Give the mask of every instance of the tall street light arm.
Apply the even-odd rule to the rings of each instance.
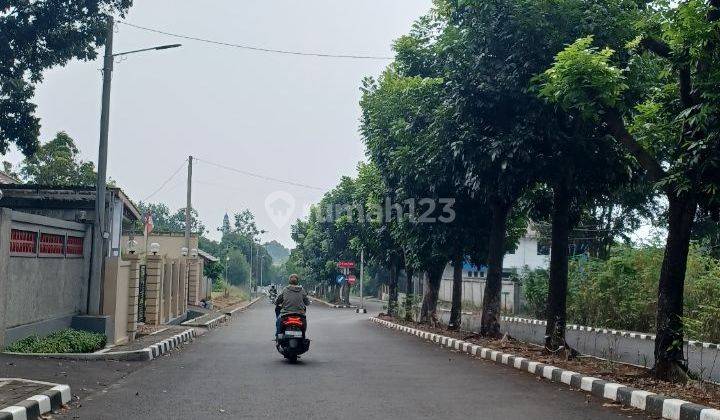
[[[165,45],[154,47],[141,49],[124,52],[118,53],[113,54],[112,56],[115,57],[127,55],[142,52],[168,49],[177,48],[182,46],[182,44],[167,44],[169,45]]]

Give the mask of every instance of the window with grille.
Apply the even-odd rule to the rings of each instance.
[[[45,233],[41,233],[40,238],[40,253],[50,255],[56,255],[60,256],[64,254],[64,247],[65,237],[61,235]]]
[[[11,253],[20,254],[36,254],[37,250],[37,232],[13,229],[11,232],[11,236],[10,249]]]
[[[84,247],[84,238],[80,237],[68,236],[67,241],[67,250],[66,252],[68,256],[82,256]]]

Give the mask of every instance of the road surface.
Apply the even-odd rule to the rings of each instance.
[[[551,384],[519,371],[449,351],[411,336],[377,326],[352,310],[330,309],[318,304],[312,306],[308,318],[312,343],[310,351],[298,365],[289,365],[276,352],[271,341],[274,326],[272,306],[260,301],[246,312],[235,317],[230,324],[210,332],[182,350],[139,367],[133,364],[125,374],[114,377],[114,382],[82,396],[80,407],[59,418],[88,419],[206,419],[266,418],[363,419],[473,418],[494,419],[608,419],[629,418],[630,412],[603,405],[603,401],[558,384]],[[378,303],[369,303],[370,310],[379,311]],[[70,375],[71,384],[78,379]]]

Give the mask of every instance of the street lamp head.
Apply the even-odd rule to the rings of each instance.
[[[183,247],[182,246],[181,251],[182,256],[187,256],[188,254],[188,249],[187,247]]]
[[[157,255],[160,251],[160,244],[158,243],[151,243],[149,247],[150,252],[154,255]]]
[[[182,44],[168,44],[170,45],[166,45],[155,47],[155,50],[162,50],[166,49],[177,48],[182,46]]]
[[[135,237],[130,237],[127,244],[127,250],[129,253],[134,255],[136,253],[137,249],[137,241],[133,238]]]

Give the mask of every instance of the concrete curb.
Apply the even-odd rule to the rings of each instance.
[[[167,352],[171,349],[179,346],[184,343],[189,342],[196,336],[196,332],[192,328],[139,350],[97,353],[62,353],[58,354],[26,353],[16,353],[6,352],[2,354],[23,357],[46,358],[70,360],[94,360],[133,361],[150,361]]]
[[[309,298],[327,306],[331,308],[339,309],[356,308],[357,308],[357,305],[349,305],[345,304],[341,305],[333,304],[321,299],[315,297],[311,297]]]
[[[263,298],[260,296],[253,299],[248,303],[248,304],[244,306],[238,307],[229,311],[224,312],[224,314],[231,317],[240,312],[250,307]]]
[[[625,386],[621,384],[608,382],[595,377],[587,376],[578,373],[487,348],[457,339],[412,328],[374,317],[370,317],[372,322],[413,335],[467,354],[519,369],[554,382],[560,382],[602,398],[644,411],[650,415],[672,420],[720,420],[720,410],[714,409],[682,400],[665,397],[654,393]]]
[[[17,378],[0,378],[0,381],[12,380],[17,381],[31,382],[39,384],[48,385],[49,389],[37,395],[32,396],[23,401],[11,406],[0,408],[0,420],[33,420],[41,418],[42,415],[57,410],[70,401],[72,396],[69,386]]]
[[[607,334],[629,338],[644,340],[655,340],[656,336],[652,334],[604,328],[592,327],[572,324],[568,324],[565,329]],[[528,318],[501,316],[501,320],[505,322],[522,323],[534,325],[546,326],[548,321]],[[720,349],[720,344],[704,342],[693,340],[685,340],[683,344],[693,347],[712,349]]]
[[[196,337],[196,333],[194,329],[190,329],[150,346],[142,350],[144,352],[149,356],[148,360],[152,360],[166,353],[173,349],[181,346],[185,343],[190,342]]]

